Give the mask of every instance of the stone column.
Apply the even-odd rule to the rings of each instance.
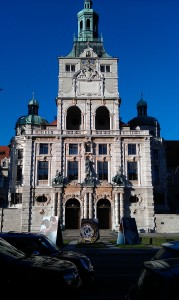
[[[124,216],[124,193],[120,193],[120,221]]]
[[[87,219],[88,217],[88,198],[89,194],[87,192],[84,197],[84,218]]]
[[[53,216],[56,216],[57,214],[57,205],[58,197],[58,193],[53,193]]]
[[[92,197],[92,193],[89,193],[89,218],[92,219],[93,217],[93,204]]]
[[[120,193],[116,192],[115,197],[115,226],[119,226],[119,222],[120,224],[119,219],[119,194]]]
[[[61,208],[62,204],[62,200],[61,199],[62,195],[63,194],[59,193],[57,195],[57,215],[60,220],[61,220],[62,216],[62,206]]]

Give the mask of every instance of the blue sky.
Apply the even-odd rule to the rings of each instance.
[[[99,33],[103,35],[105,51],[112,56],[119,58],[118,70],[119,80],[119,93],[122,100],[120,114],[123,122],[127,122],[137,115],[136,105],[140,98],[141,92],[148,105],[148,115],[158,118],[161,128],[161,136],[166,140],[179,140],[179,128],[178,124],[179,108],[179,0],[93,0],[93,8],[99,15]],[[0,93],[1,108],[0,113],[0,145],[8,145],[11,139],[15,134],[15,124],[18,118],[28,113],[28,103],[34,91],[35,98],[39,103],[39,115],[52,122],[57,114],[55,99],[57,95],[58,69],[58,56],[66,56],[71,51],[73,44],[73,35],[77,33],[77,13],[84,8],[84,0],[0,0],[0,88],[4,89]]]

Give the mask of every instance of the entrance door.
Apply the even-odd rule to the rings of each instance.
[[[99,224],[99,229],[111,229],[111,205],[109,201],[110,200],[104,199],[100,199],[97,204],[97,216]]]
[[[79,229],[80,227],[80,204],[78,200],[74,199],[71,199],[67,201],[65,209],[65,229]]]

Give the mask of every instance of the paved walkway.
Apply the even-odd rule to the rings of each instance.
[[[102,229],[100,230],[99,231],[100,237],[97,241],[97,242],[101,242],[105,244],[108,247],[115,246],[110,242],[116,240],[117,243],[117,241],[118,233],[114,231],[107,229]],[[69,241],[69,245],[73,246],[79,242],[81,238],[80,235],[80,229],[74,229],[70,230],[66,230],[62,231],[63,241],[67,240]]]
[[[100,241],[111,240],[117,239],[118,233],[109,229],[100,229],[99,231],[100,237]],[[80,229],[70,229],[62,231],[62,235],[64,239],[72,240],[75,239],[80,240]]]

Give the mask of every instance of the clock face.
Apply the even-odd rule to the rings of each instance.
[[[90,58],[86,59],[82,59],[81,62],[81,67],[89,67],[94,68],[96,65],[95,59],[90,59],[92,58],[88,59]]]

